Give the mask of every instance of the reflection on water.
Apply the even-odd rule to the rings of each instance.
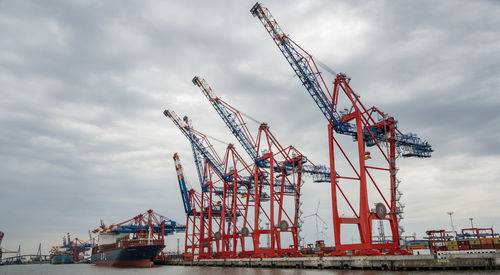
[[[0,266],[0,275],[20,274],[59,275],[73,274],[77,275],[84,274],[98,274],[113,275],[118,274],[122,275],[137,274],[160,274],[164,275],[169,274],[192,275],[190,274],[213,275],[220,275],[224,274],[239,275],[302,275],[309,274],[314,275],[318,274],[343,275],[348,275],[395,274],[399,275],[408,274],[420,274],[424,275],[437,274],[449,274],[453,273],[462,274],[482,274],[487,273],[491,274],[495,273],[499,275],[500,271],[474,271],[470,272],[458,271],[427,271],[417,272],[413,271],[405,272],[375,271],[355,271],[335,270],[297,269],[259,268],[220,267],[199,267],[177,266],[156,266],[152,268],[123,268],[103,267],[87,264],[52,265],[48,264],[38,265],[22,265]]]

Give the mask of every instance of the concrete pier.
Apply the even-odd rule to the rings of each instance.
[[[311,257],[289,258],[264,258],[220,259],[213,259],[186,261],[179,259],[154,261],[158,265],[173,265],[196,266],[243,267],[291,268],[333,269],[367,269],[390,270],[459,270],[482,269],[500,269],[500,254],[494,253],[485,253],[479,254],[434,255],[420,255],[416,256],[412,255],[398,256],[360,256],[338,257]]]

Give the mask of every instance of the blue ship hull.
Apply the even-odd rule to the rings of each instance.
[[[165,246],[163,245],[143,245],[139,246],[133,246],[125,248],[117,249],[112,250],[91,255],[91,263],[98,265],[110,266],[131,267],[150,267],[153,265],[153,261],[159,253]]]
[[[71,255],[58,255],[51,258],[51,264],[71,264],[73,263],[73,259]]]

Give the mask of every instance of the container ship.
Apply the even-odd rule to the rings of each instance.
[[[159,255],[165,246],[164,236],[172,234],[175,232],[185,232],[185,225],[177,225],[176,222],[156,213],[151,209],[139,215],[120,223],[107,226],[101,221],[101,226],[92,232],[97,234],[97,244],[92,246],[91,263],[102,266],[127,267],[149,267],[153,266],[153,262]]]
[[[165,247],[163,239],[151,239],[144,236],[134,239],[134,237],[130,238],[130,234],[108,233],[101,233],[98,237],[98,245],[93,247],[92,250],[91,263],[104,266],[131,267],[150,267],[153,265],[153,261],[163,249]]]

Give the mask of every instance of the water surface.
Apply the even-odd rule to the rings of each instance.
[[[484,270],[470,271],[424,271],[418,272],[414,271],[402,272],[380,271],[337,270],[327,269],[323,270],[309,269],[290,269],[266,268],[219,267],[177,266],[155,266],[151,268],[124,268],[104,267],[87,264],[75,264],[61,265],[39,264],[30,264],[28,265],[14,265],[0,266],[0,275],[21,274],[58,275],[73,274],[77,275],[84,274],[123,275],[142,274],[160,274],[164,275],[169,274],[189,275],[193,274],[210,275],[220,275],[224,274],[239,275],[307,275],[305,274],[318,275],[326,274],[333,275],[367,275],[396,274],[400,275],[407,274],[428,274],[469,274],[473,275],[480,274],[500,274],[500,271],[488,271]]]

